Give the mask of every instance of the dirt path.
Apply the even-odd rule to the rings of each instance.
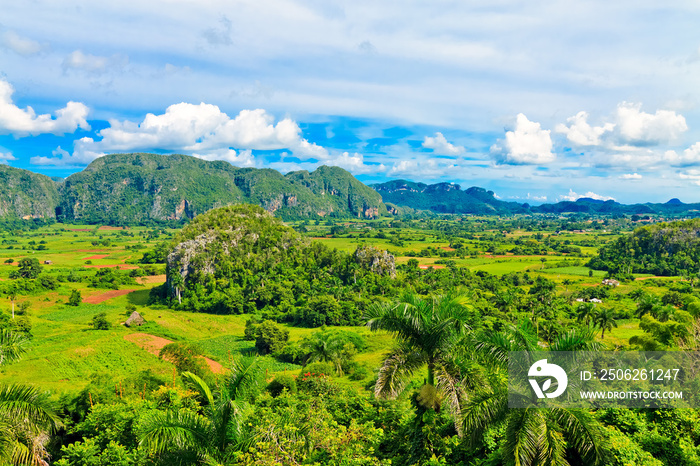
[[[109,299],[128,294],[134,291],[138,291],[135,289],[125,289],[121,290],[112,290],[101,294],[88,297],[84,298],[83,301],[84,303],[95,304],[99,304]]]
[[[431,268],[436,269],[443,269],[447,266],[443,265],[435,264],[431,264],[429,265],[419,265],[418,267],[421,269],[427,269]]]
[[[83,260],[102,259],[106,257],[108,257],[109,254],[97,254],[99,255],[94,255],[83,258]]]
[[[165,346],[173,342],[172,341],[164,338],[141,332],[124,335],[124,339],[133,343],[152,354],[159,355],[160,350]],[[211,370],[215,373],[220,374],[225,372],[224,367],[219,363],[209,358],[205,357],[203,358]]]

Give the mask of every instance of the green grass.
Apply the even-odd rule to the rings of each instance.
[[[571,266],[567,267],[546,268],[541,271],[542,273],[553,274],[573,275],[580,276],[589,276],[589,272],[592,270],[587,267],[581,266]],[[606,271],[593,270],[593,277],[603,277],[606,275]]]

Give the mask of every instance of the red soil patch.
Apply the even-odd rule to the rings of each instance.
[[[118,268],[122,270],[129,270],[138,269],[139,267],[134,265],[118,264],[110,264],[108,265],[85,265],[82,267],[89,268]]]
[[[143,284],[165,283],[166,279],[166,275],[162,273],[162,275],[140,277],[136,279],[138,283]]]
[[[158,356],[161,349],[173,341],[164,338],[145,333],[139,332],[123,336],[124,339],[133,343],[152,354]],[[225,372],[224,367],[219,363],[209,358],[203,357],[204,360],[212,371],[212,372],[220,374]]]
[[[440,248],[446,251],[455,251],[455,249],[450,247],[442,247]]]
[[[635,281],[639,280],[656,279],[660,279],[667,278],[669,277],[655,276],[652,276],[648,277],[639,277],[635,278]]]
[[[97,295],[88,297],[83,300],[84,303],[95,304],[99,304],[109,299],[128,294],[132,292],[138,290],[132,289],[125,289],[123,290],[113,290]]]
[[[94,255],[87,257],[83,258],[83,260],[102,259],[108,256],[110,254],[97,254],[99,255]]]
[[[443,269],[446,267],[443,265],[419,265],[418,267],[421,269],[427,269],[431,268],[438,269]]]
[[[97,229],[100,230],[126,230],[129,228],[123,227],[119,227],[105,226],[101,226]]]

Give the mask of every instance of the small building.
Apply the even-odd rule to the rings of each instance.
[[[601,300],[597,298],[591,298],[589,301],[589,302],[594,303],[602,303],[602,300]]]
[[[616,287],[620,285],[620,282],[616,280],[612,279],[605,279],[603,280],[602,280],[601,284],[609,286]]]
[[[53,262],[50,260],[45,260],[43,263],[46,265],[51,265]]]
[[[137,311],[134,311],[126,321],[124,325],[128,327],[136,326],[140,326],[147,322],[145,320]]]

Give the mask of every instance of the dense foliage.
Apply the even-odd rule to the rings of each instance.
[[[639,227],[630,236],[623,236],[600,249],[597,257],[590,261],[590,267],[609,271],[615,274],[650,273],[663,276],[684,275],[696,278],[700,272],[700,219],[694,219],[680,222],[664,223]]]

